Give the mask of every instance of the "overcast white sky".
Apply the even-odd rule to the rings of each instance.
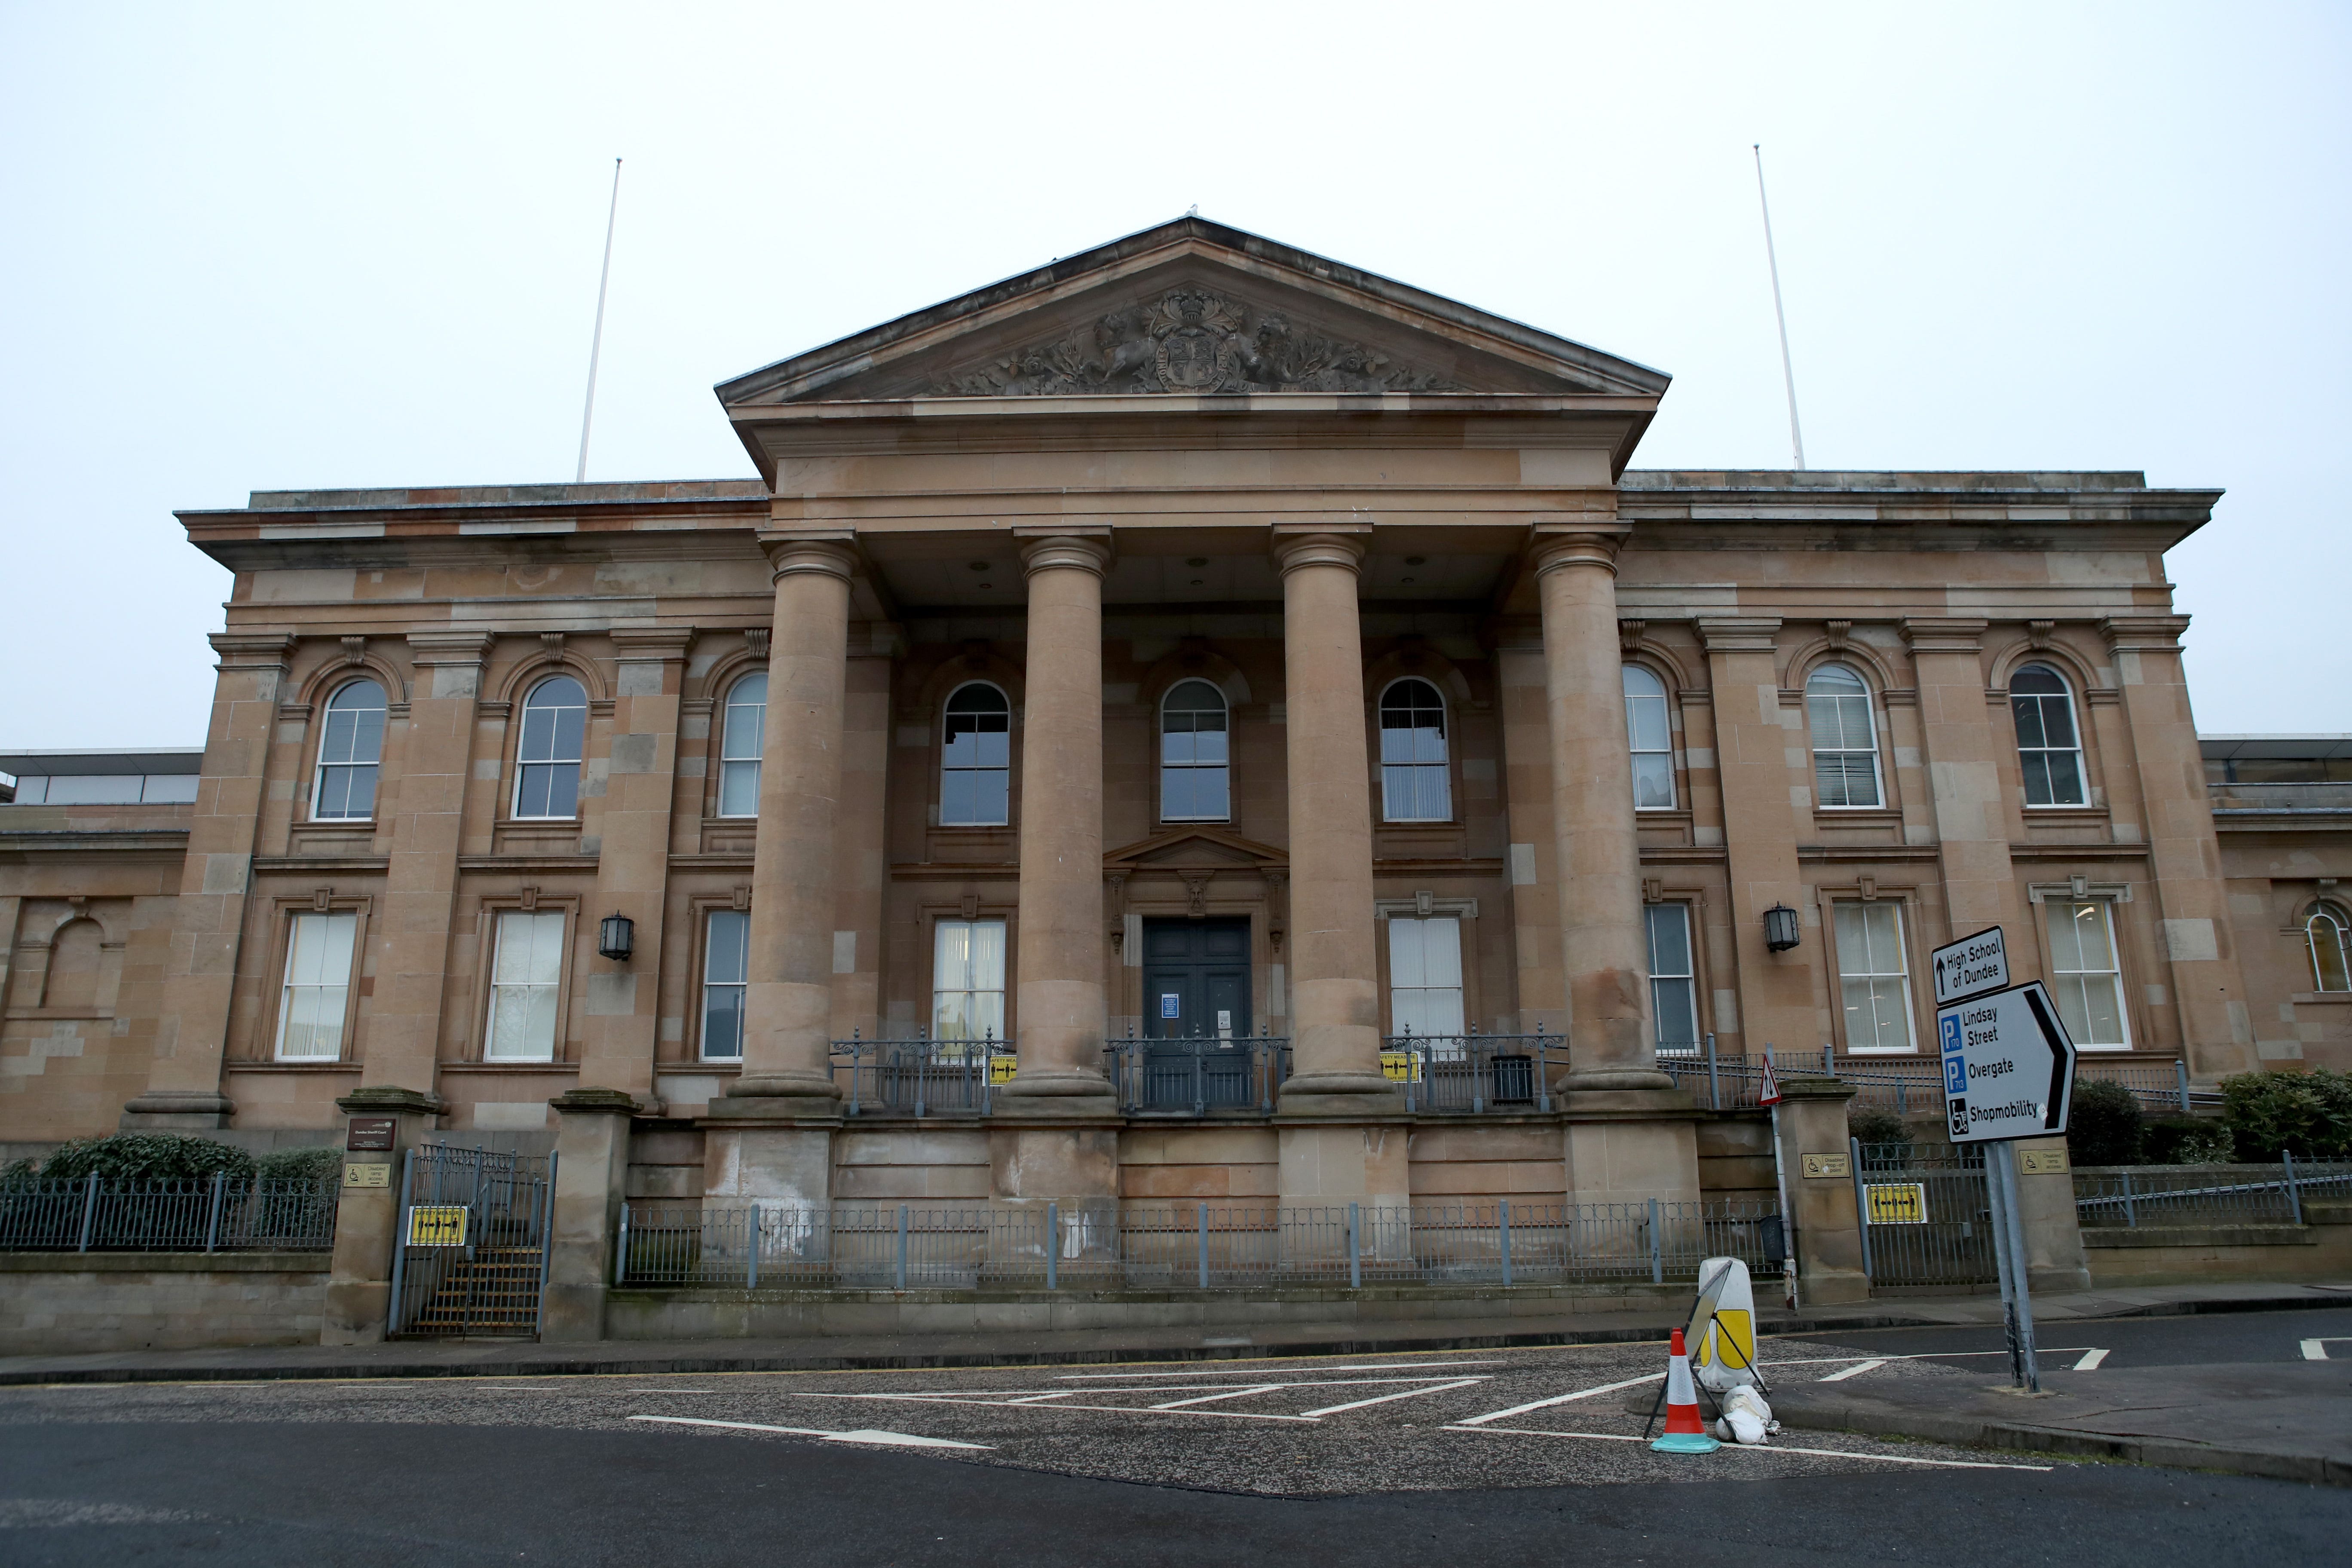
[[[626,158],[591,479],[751,475],[709,389],[719,379],[1200,205],[1203,213],[1663,368],[1676,378],[1639,466],[1786,467],[1790,459],[1748,144],[1765,143],[1810,463],[1816,468],[2143,468],[2153,484],[2229,488],[2213,524],[2171,555],[2203,731],[2352,731],[2343,640],[2352,569],[2342,476],[2352,424],[2347,195],[2352,189],[2352,9],[2341,5],[425,5],[11,4],[0,25],[0,747],[201,743],[227,576],[185,544],[172,509],[240,505],[250,489],[570,479],[613,156]]]

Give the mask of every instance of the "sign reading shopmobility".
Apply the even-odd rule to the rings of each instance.
[[[2052,1136],[2067,1131],[2076,1051],[2042,984],[2032,982],[1938,1009],[1937,1028],[1950,1136],[1955,1143]]]
[[[1935,951],[1930,958],[1937,1006],[1941,1007],[1979,994],[2008,987],[2010,981],[2002,928],[1997,926],[1965,937]]]

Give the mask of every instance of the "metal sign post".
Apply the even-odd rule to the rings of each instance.
[[[2064,1134],[2068,1128],[2076,1051],[2047,992],[2037,981],[2009,987],[2005,951],[1997,927],[1937,951],[1934,966],[1938,1004],[1937,1021],[1948,1131],[1954,1144],[1984,1143],[1993,1249],[2000,1282],[2013,1380],[2018,1386],[2039,1392],[2027,1250],[2020,1205],[2013,1140]]]

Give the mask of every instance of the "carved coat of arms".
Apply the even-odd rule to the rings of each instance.
[[[1150,303],[1111,311],[1088,329],[1011,354],[990,364],[940,378],[932,388],[939,395],[987,396],[1105,394],[1234,394],[1253,392],[1319,392],[1459,391],[1458,384],[1408,370],[1370,347],[1294,330],[1286,317],[1251,312],[1240,303],[1198,289],[1178,289]]]

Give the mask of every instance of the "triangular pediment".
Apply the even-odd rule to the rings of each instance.
[[[1169,395],[1220,396],[1281,393],[1657,397],[1669,382],[1664,374],[1413,288],[1203,219],[1188,216],[958,298],[723,384],[717,392],[730,410],[788,404],[973,398]]]
[[[1174,827],[1106,853],[1104,863],[1106,872],[1164,869],[1212,869],[1223,868],[1268,869],[1286,868],[1288,856],[1282,848],[1249,839],[1225,829],[1211,826]]]

